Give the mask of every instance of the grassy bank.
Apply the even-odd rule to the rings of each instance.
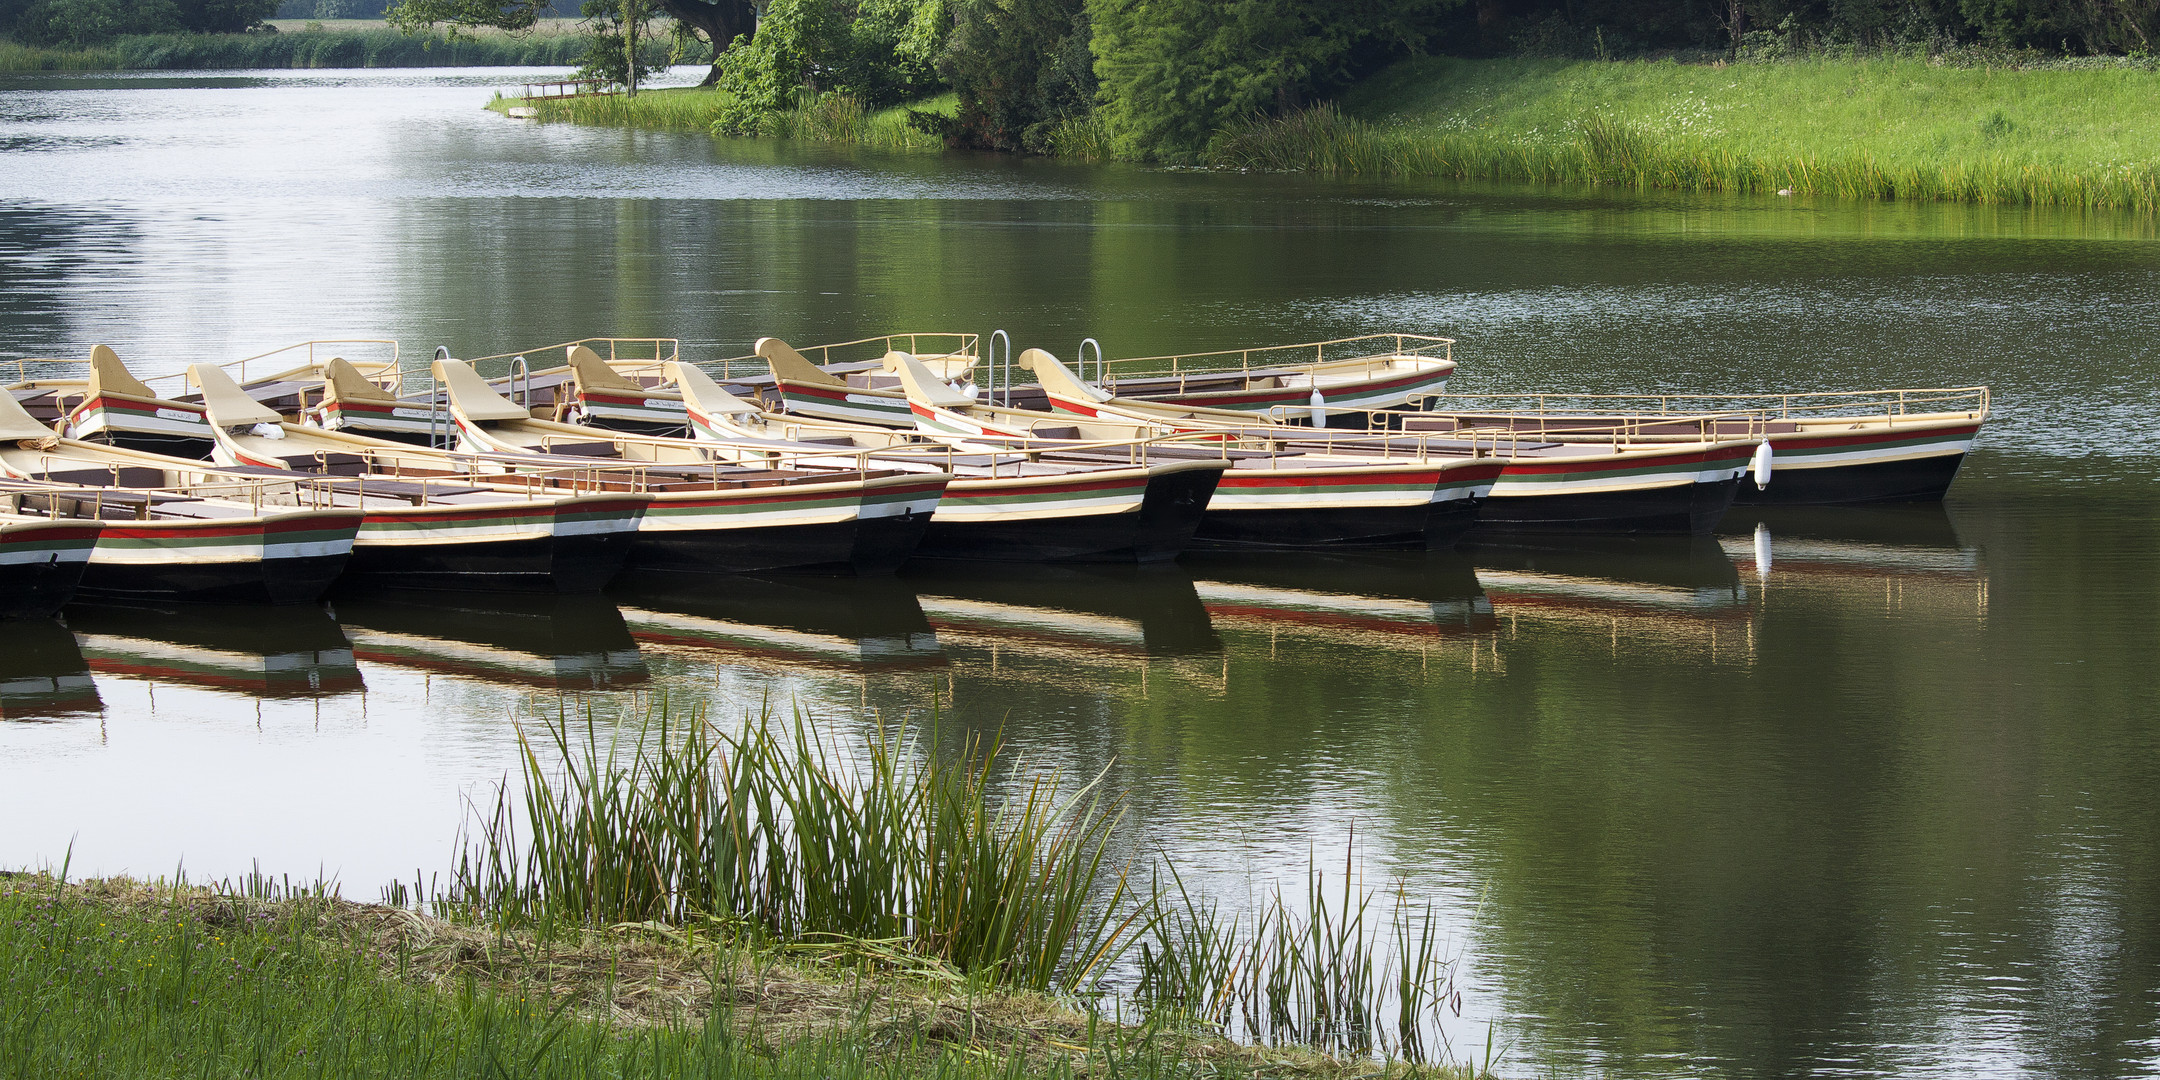
[[[123,880],[62,883],[52,877],[24,874],[0,879],[0,1075],[15,1077],[805,1077],[1062,1077],[1101,1071],[1144,1078],[1219,1074],[1222,1064],[1247,1075],[1348,1075],[1352,1070],[1316,1056],[1257,1052],[1214,1039],[1097,1022],[1039,995],[988,991],[947,980],[870,971],[860,964],[736,947],[650,928],[622,927],[566,939],[478,930],[403,910],[321,897],[246,896],[243,890],[151,886]]]
[[[425,899],[394,885],[381,905],[349,904],[319,886],[294,892],[256,878],[209,889],[0,875],[0,1076],[284,1075],[765,1076],[1375,1075],[1376,1058],[1423,1063],[1417,1075],[1470,1078],[1426,1037],[1458,1000],[1432,915],[1311,867],[1301,903],[1278,892],[1241,914],[1185,890],[1172,865],[1115,855],[1116,800],[1093,784],[1001,759],[994,744],[887,730],[844,740],[807,722],[753,722],[736,734],[660,711],[649,725],[614,733],[588,722],[550,724],[523,743],[523,778],[469,823],[449,888]],[[1104,974],[1122,963],[1138,978],[1121,1005],[1103,1007]]]
[[[910,122],[910,111],[950,117],[957,112],[957,99],[950,93],[928,100],[880,110],[866,110],[855,99],[835,94],[823,95],[814,104],[764,117],[758,134],[762,137],[802,139],[893,150],[942,150],[943,139]],[[694,87],[642,91],[634,98],[611,95],[529,103],[516,98],[498,98],[489,106],[500,111],[531,103],[539,120],[654,130],[709,132],[721,118],[730,100],[724,91]]]
[[[2160,207],[2160,112],[2149,105],[2160,93],[2160,72],[2141,64],[2005,68],[1941,65],[1920,59],[1801,60],[1718,66],[1673,63],[1423,58],[1396,65],[1353,89],[1339,104],[1226,132],[1210,150],[1212,165],[1336,174],[1615,184],[1620,186],[2151,209]]]
[[[84,49],[41,49],[0,40],[0,71],[29,72],[33,71],[370,68],[485,66],[573,66],[581,62],[588,40],[581,34],[554,32],[518,36],[498,34],[451,37],[441,34],[407,35],[384,26],[271,33],[208,35],[186,34],[122,36],[108,45]],[[653,60],[665,59],[666,43],[651,43]]]

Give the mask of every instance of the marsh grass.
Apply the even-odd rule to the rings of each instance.
[[[758,116],[753,137],[807,140],[875,149],[917,151],[942,149],[943,139],[910,121],[910,111],[949,116],[957,109],[957,100],[952,93],[894,108],[867,111],[857,98],[826,92],[794,108]],[[726,91],[696,87],[642,91],[635,99],[614,95],[530,102],[500,98],[492,107],[503,108],[531,103],[539,120],[651,130],[712,132],[716,134],[732,100]]]
[[[2006,70],[1933,65],[1920,59],[1812,60],[1719,67],[1646,62],[1490,61],[1426,58],[1400,64],[1357,88],[1340,107],[1326,106],[1225,131],[1210,148],[1209,163],[1226,167],[1348,175],[1576,183],[1633,187],[2151,210],[2160,207],[2160,165],[2150,151],[2160,140],[2160,112],[2147,105],[2160,90],[2160,73],[2138,65]]]
[[[1182,1012],[1251,1041],[1311,1047],[1335,1055],[1362,1057],[1381,1054],[1421,1063],[1446,1054],[1432,1045],[1444,1015],[1460,1015],[1460,993],[1454,988],[1452,960],[1442,954],[1433,910],[1412,906],[1399,888],[1383,914],[1374,912],[1375,894],[1359,886],[1348,851],[1334,889],[1315,862],[1309,862],[1302,906],[1277,888],[1246,912],[1228,913],[1215,898],[1195,897],[1171,868],[1167,888],[1157,882],[1158,915],[1139,944],[1137,999],[1150,1008]]]
[[[997,742],[971,738],[941,749],[934,729],[882,728],[861,745],[845,745],[800,716],[783,730],[766,716],[730,735],[696,714],[672,717],[662,705],[646,727],[613,733],[560,719],[523,734],[520,784],[504,784],[474,816],[450,890],[436,909],[469,922],[551,938],[613,926],[651,926],[989,986],[1083,997],[1101,992],[1108,975],[1138,979],[1129,999],[1148,1023],[1195,1024],[1253,1042],[1358,1058],[1382,1055],[1423,1064],[1449,1056],[1436,1039],[1443,1015],[1461,1006],[1432,911],[1366,888],[1354,873],[1354,838],[1334,879],[1309,862],[1303,893],[1275,890],[1248,913],[1230,914],[1214,899],[1192,893],[1167,858],[1137,887],[1133,861],[1109,856],[1119,815],[1096,787],[1003,759]]]
[[[1132,930],[1126,874],[1105,860],[1116,814],[1097,799],[1094,785],[1002,763],[997,744],[968,740],[953,759],[928,751],[904,728],[881,732],[853,761],[814,724],[798,718],[784,737],[766,717],[728,735],[699,714],[672,718],[663,705],[651,725],[620,739],[569,721],[522,733],[522,802],[503,785],[463,851],[446,905],[473,918],[548,932],[627,923],[709,926],[782,944],[859,943],[995,984],[1043,991],[1089,983]]]

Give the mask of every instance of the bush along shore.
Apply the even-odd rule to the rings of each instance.
[[[450,885],[424,899],[396,885],[375,905],[255,876],[213,887],[67,879],[67,872],[0,876],[0,1075],[116,1076],[195,1072],[260,1076],[1051,1076],[1484,1075],[1432,1048],[1439,1018],[1460,1008],[1430,912],[1312,867],[1302,894],[1275,894],[1238,913],[1188,891],[1167,862],[1146,868],[1115,854],[1116,802],[1093,784],[1002,761],[996,746],[970,740],[955,748],[901,729],[843,741],[808,723],[750,723],[740,735],[659,713],[646,728],[617,738],[586,724],[554,724],[524,743],[522,785],[501,791],[468,822]],[[1102,997],[1113,968],[1138,984]]]
[[[498,112],[525,105],[533,109],[533,118],[545,122],[562,122],[652,130],[710,133],[719,136],[739,132],[751,137],[790,138],[884,150],[939,151],[947,144],[942,132],[958,108],[955,96],[950,93],[901,106],[871,110],[851,95],[835,92],[807,96],[795,107],[743,116],[730,92],[710,88],[691,87],[640,91],[635,97],[613,94],[530,101],[512,97],[498,97],[488,106]]]
[[[0,71],[203,70],[378,68],[484,66],[574,66],[584,61],[591,39],[581,34],[486,35],[431,33],[407,34],[390,28],[272,33],[126,35],[96,46],[39,48],[0,40]],[[646,49],[653,64],[667,63],[668,43],[654,42]]]

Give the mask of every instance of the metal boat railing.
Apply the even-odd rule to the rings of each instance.
[[[833,343],[796,347],[796,351],[820,367],[841,364],[874,362],[889,351],[904,351],[926,360],[957,358],[979,361],[979,334],[957,332],[904,332]],[[754,354],[697,362],[697,366],[722,381],[765,377],[770,373],[767,361]]]
[[[650,374],[657,376],[663,363],[680,360],[680,340],[675,338],[610,337],[588,337],[569,341],[466,359],[475,371],[492,380],[508,377],[516,360],[526,357],[542,357],[537,370],[550,371],[568,364],[567,350],[579,346],[589,348],[613,366],[630,369],[625,374],[646,374],[645,368],[651,368]],[[558,363],[548,356],[551,352],[562,358]]]
[[[1805,420],[1841,417],[1890,417],[1963,415],[1971,419],[1986,419],[1992,406],[1989,386],[1943,387],[1797,393],[1655,393],[1605,394],[1570,392],[1529,392],[1443,393],[1429,396],[1425,412],[1482,414],[1500,412],[1543,417],[1554,415],[1648,415],[1685,418],[1753,416],[1773,420]]]
[[[1181,354],[1111,359],[1099,366],[1106,389],[1114,389],[1116,379],[1187,377],[1249,373],[1255,370],[1321,364],[1352,366],[1363,360],[1375,367],[1400,359],[1452,360],[1453,339],[1427,335],[1392,333],[1367,335],[1316,342]]]

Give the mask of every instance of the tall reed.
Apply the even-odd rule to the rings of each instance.
[[[1302,909],[1276,888],[1248,914],[1227,914],[1216,899],[1193,896],[1172,867],[1167,886],[1157,880],[1158,914],[1138,943],[1139,982],[1134,994],[1145,1007],[1180,1011],[1256,1042],[1310,1046],[1332,1053],[1361,1056],[1382,1053],[1422,1062],[1435,1056],[1431,1040],[1445,1015],[1461,1011],[1452,962],[1441,955],[1432,908],[1413,909],[1399,889],[1385,916],[1374,914],[1374,894],[1357,884],[1348,847],[1338,891],[1330,891],[1325,873],[1309,861]]]
[[[970,739],[952,761],[918,747],[905,727],[881,731],[852,766],[817,726],[799,717],[790,739],[762,717],[737,736],[723,732],[700,714],[672,718],[663,707],[651,727],[625,741],[605,737],[591,724],[551,723],[537,744],[522,732],[522,819],[503,787],[459,859],[450,903],[476,915],[546,928],[644,922],[729,924],[783,942],[844,939],[877,943],[1000,984],[1043,990],[1086,985],[1134,927],[1125,870],[1106,858],[1116,813],[1099,803],[1092,784],[1069,785],[1057,774],[1003,768],[997,744]],[[542,746],[562,767],[543,764]],[[1018,791],[996,796],[1009,780]]]
[[[1444,1011],[1460,1008],[1432,910],[1415,910],[1400,893],[1385,902],[1356,879],[1349,850],[1334,882],[1309,862],[1303,898],[1278,888],[1249,914],[1229,914],[1216,900],[1192,893],[1167,859],[1139,890],[1131,862],[1109,855],[1118,815],[1090,784],[1004,762],[997,742],[970,738],[950,755],[907,726],[881,729],[855,753],[799,715],[786,735],[765,715],[730,735],[696,712],[684,718],[661,707],[646,728],[611,736],[592,723],[553,722],[521,735],[522,797],[505,784],[468,827],[445,909],[541,932],[648,922],[704,926],[769,942],[843,944],[902,961],[933,964],[995,984],[1039,991],[1090,991],[1114,968],[1138,979],[1132,997],[1149,1017],[1193,1020],[1252,1040],[1362,1056],[1380,1052],[1423,1063],[1445,1053],[1430,1044]]]

